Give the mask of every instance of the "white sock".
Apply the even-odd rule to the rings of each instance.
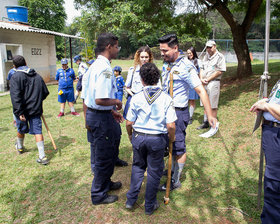
[[[64,113],[64,109],[61,108],[60,111],[62,113]]]
[[[194,113],[195,107],[191,106],[190,105],[189,110],[190,118],[192,118]]]
[[[177,163],[176,158],[176,156],[172,155],[172,164],[171,171],[173,171],[174,173],[175,165]]]
[[[71,112],[75,112],[74,106],[73,106],[71,107],[70,108]]]
[[[177,168],[178,166],[176,176],[175,175],[175,171],[173,176],[174,182],[175,184],[179,184],[180,182],[180,177],[185,164],[186,163],[178,163],[177,161]]]
[[[36,142],[37,147],[39,152],[39,159],[41,159],[45,157],[44,146],[44,141],[39,141],[41,142]]]
[[[208,115],[204,114],[204,122],[207,122],[208,121],[207,116]]]
[[[21,138],[17,137],[17,147],[20,149],[24,148],[23,147],[24,138]]]

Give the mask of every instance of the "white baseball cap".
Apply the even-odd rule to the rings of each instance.
[[[207,40],[206,47],[212,47],[214,44],[216,47],[216,42],[212,40],[209,40],[208,42]]]

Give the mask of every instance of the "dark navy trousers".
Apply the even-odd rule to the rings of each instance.
[[[163,134],[159,136],[142,135],[136,134],[135,135],[135,131],[132,136],[133,156],[133,161],[131,177],[131,181],[130,188],[127,194],[127,204],[133,205],[136,203],[140,190],[144,176],[144,173],[147,167],[147,180],[145,196],[145,208],[146,212],[150,212],[157,200],[156,197],[162,174],[164,165],[164,150],[168,144],[168,139],[167,134]]]
[[[177,109],[175,106],[175,108],[177,119],[175,122],[176,128],[175,132],[175,136],[176,138],[174,143],[173,144],[173,150],[172,154],[175,155],[179,155],[177,156],[184,154],[186,151],[186,145],[185,141],[186,137],[186,129],[188,125],[189,119],[189,111],[188,107],[183,108],[181,109]]]
[[[117,133],[116,139],[115,141],[115,145],[117,148],[117,160],[118,158],[119,152],[119,148],[121,137],[121,128],[119,123],[115,122],[114,122]],[[92,173],[94,173],[95,163],[95,156],[94,147],[93,143],[90,143],[90,157],[91,167]]]
[[[261,220],[263,224],[273,224],[280,223],[280,128],[274,127],[267,125],[262,125],[262,146],[264,151],[266,163],[264,182],[264,203],[263,210],[261,216]]]
[[[88,109],[86,115],[86,123],[90,130],[87,131],[88,136],[88,140],[92,146],[94,157],[94,177],[92,182],[91,193],[92,202],[97,203],[103,200],[108,196],[107,193],[110,189],[111,181],[111,176],[113,175],[115,163],[117,155],[118,145],[116,144],[120,139],[120,127],[114,119],[110,111],[106,112],[102,111],[97,111]]]

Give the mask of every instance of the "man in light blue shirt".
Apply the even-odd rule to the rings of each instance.
[[[199,95],[204,106],[210,123],[212,127],[216,126],[217,119],[213,117],[208,96],[198,76],[197,68],[183,55],[179,51],[179,45],[176,34],[169,34],[159,38],[161,54],[164,60],[164,64],[163,68],[162,77],[163,90],[169,94],[170,88],[170,75],[172,72],[174,81],[173,88],[173,97],[174,105],[177,117],[176,124],[176,139],[173,145],[173,153],[174,157],[172,170],[173,172],[170,191],[171,190],[181,187],[180,178],[186,159],[186,143],[185,145],[186,130],[189,120],[188,99],[189,101],[189,89],[193,87]],[[166,183],[160,187],[160,190],[165,191],[166,189]]]
[[[273,88],[271,93],[268,99],[263,99],[258,101],[249,109],[253,112],[263,112],[264,121],[262,127],[262,148],[265,154],[266,164],[264,178],[264,203],[263,210],[261,216],[261,220],[263,224],[279,223],[280,217],[280,200],[279,202],[280,194],[280,131],[280,79]]]
[[[87,107],[86,118],[86,123],[88,140],[91,144],[91,150],[94,150],[94,160],[95,164],[94,171],[94,177],[92,182],[91,195],[92,203],[95,205],[112,203],[118,200],[118,196],[114,195],[108,195],[108,191],[119,189],[123,184],[120,182],[115,182],[111,181],[111,176],[113,175],[115,163],[117,156],[117,146],[116,142],[120,139],[120,128],[116,121],[121,122],[123,119],[121,114],[114,111],[114,107],[119,111],[122,107],[121,100],[115,99],[115,93],[117,90],[115,80],[112,69],[110,65],[110,60],[116,58],[119,51],[118,42],[118,38],[110,33],[104,33],[99,36],[97,42],[97,48],[99,55],[95,62],[90,67],[88,71],[88,75],[86,79],[87,83],[84,83],[86,92],[83,94],[84,102]]]

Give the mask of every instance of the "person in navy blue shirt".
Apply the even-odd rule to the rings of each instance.
[[[263,113],[263,117],[264,119],[262,127],[262,148],[264,152],[265,156],[266,164],[264,178],[264,203],[263,210],[261,216],[261,220],[263,224],[270,224],[279,223],[280,219],[280,80],[274,85],[272,90],[268,99],[263,99],[258,101],[251,107],[250,111],[253,112]]]
[[[65,109],[65,104],[67,100],[71,111],[71,114],[75,116],[79,116],[80,114],[75,111],[74,104],[74,94],[73,81],[76,79],[74,70],[72,68],[68,68],[68,61],[67,59],[63,59],[61,60],[62,68],[57,70],[56,76],[55,79],[58,80],[58,100],[61,104],[60,112],[57,117],[58,118],[59,118],[65,115],[64,111]]]
[[[157,209],[159,208],[159,204],[156,198],[157,193],[164,166],[164,153],[169,141],[174,142],[175,138],[175,120],[177,119],[171,96],[163,92],[161,88],[157,86],[160,77],[160,73],[157,67],[152,63],[145,63],[140,69],[141,81],[144,87],[140,92],[132,96],[130,107],[128,111],[126,125],[127,131],[133,147],[133,160],[130,189],[127,193],[126,209],[132,209],[137,200],[144,177],[144,173],[147,168],[147,180],[145,196],[145,214],[150,215]]]
[[[119,99],[122,103],[123,95],[123,91],[125,84],[124,79],[121,74],[122,70],[123,69],[119,66],[115,66],[113,69],[114,75],[116,76],[117,92],[115,95],[116,97],[116,99]]]

